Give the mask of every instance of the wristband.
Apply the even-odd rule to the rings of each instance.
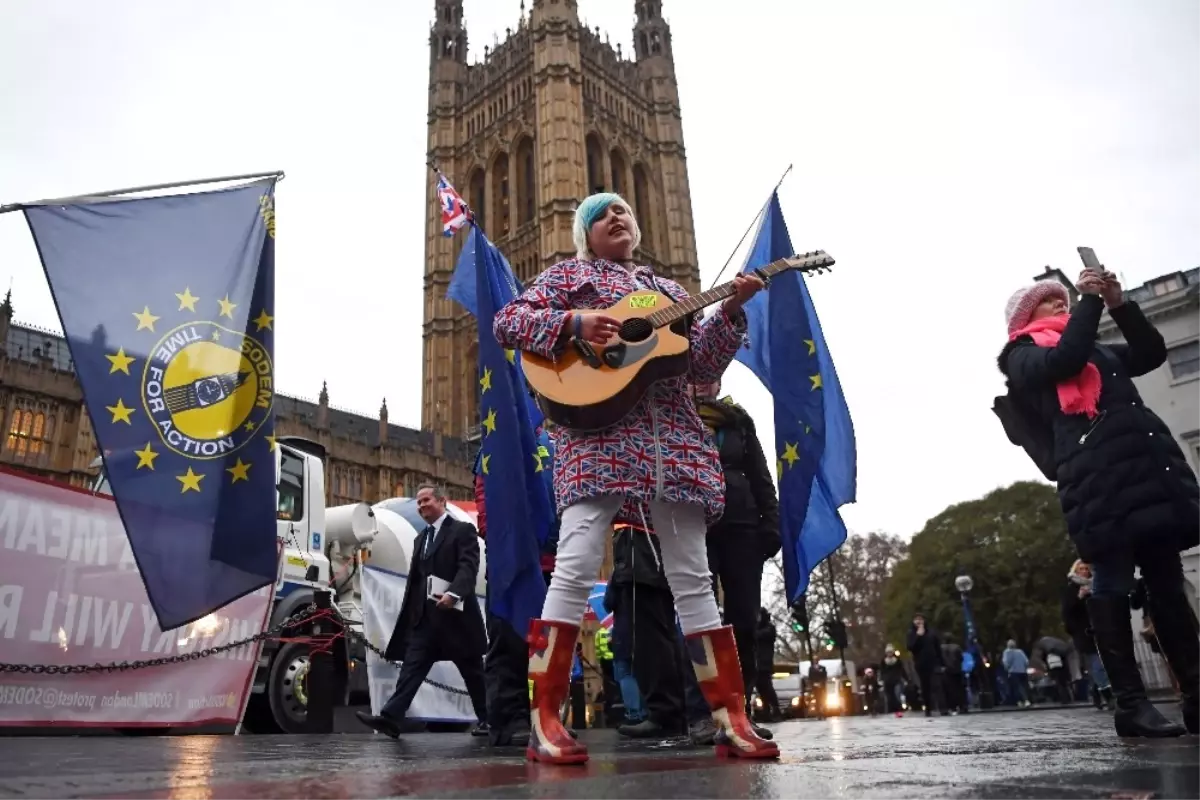
[[[582,339],[582,315],[578,314],[573,314],[574,328],[574,337],[578,339]]]

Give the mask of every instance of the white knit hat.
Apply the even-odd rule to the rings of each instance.
[[[1035,310],[1047,297],[1058,297],[1069,306],[1070,302],[1069,295],[1065,286],[1057,280],[1044,280],[1017,290],[1006,303],[1005,314],[1008,330],[1010,335],[1028,325]]]

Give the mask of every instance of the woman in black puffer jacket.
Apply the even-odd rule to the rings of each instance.
[[[1086,603],[1097,645],[1117,700],[1116,729],[1120,736],[1181,736],[1183,728],[1167,721],[1147,699],[1134,656],[1129,603],[1136,565],[1147,581],[1154,618],[1169,621],[1158,637],[1183,690],[1183,716],[1188,731],[1196,734],[1200,707],[1200,641],[1190,623],[1179,552],[1200,543],[1200,492],[1195,475],[1165,423],[1143,403],[1132,379],[1157,369],[1166,359],[1165,341],[1132,300],[1127,302],[1113,273],[1084,270],[1077,285],[1083,297],[1069,314],[1066,287],[1049,280],[1015,292],[1005,309],[1010,337],[997,362],[1009,381],[1010,393],[1044,425],[1046,438],[1052,440],[1059,497],[1070,535],[1081,558],[1092,565],[1092,592]],[[1106,305],[1127,344],[1102,345],[1096,341],[1098,323]]]
[[[765,562],[780,551],[779,513],[776,492],[753,421],[747,412],[728,398],[717,400],[720,383],[695,387],[698,411],[718,449],[726,486],[724,514],[709,530],[707,537],[708,561],[715,580],[719,578],[723,593],[725,622],[733,627],[748,703],[756,680],[756,628],[761,599],[761,583]],[[755,726],[760,736],[770,731]],[[771,670],[773,665],[767,664],[762,669]]]

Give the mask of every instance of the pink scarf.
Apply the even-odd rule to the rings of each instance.
[[[1101,376],[1098,368],[1089,362],[1079,374],[1057,384],[1057,392],[1062,412],[1069,414],[1086,413],[1090,419],[1098,415],[1098,402],[1101,390]],[[1069,315],[1064,314],[1034,321],[1010,335],[1010,341],[1026,335],[1031,337],[1036,345],[1040,347],[1052,348],[1057,345],[1069,319]]]

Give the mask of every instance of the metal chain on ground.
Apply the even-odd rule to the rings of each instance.
[[[218,646],[172,656],[132,661],[113,662],[105,664],[97,663],[86,665],[39,665],[0,663],[0,673],[61,675],[68,674],[112,673],[200,660],[244,646],[280,636],[284,630],[301,624],[318,611],[315,602],[291,615],[274,626],[248,638]]]
[[[357,631],[353,630],[347,626],[345,629],[349,636],[362,642],[365,647],[378,656],[378,658],[386,663],[396,666],[401,666],[403,662],[393,661],[387,658],[385,652],[373,644],[362,634]],[[422,682],[436,688],[457,695],[470,697],[466,690],[440,683],[427,678]]]

